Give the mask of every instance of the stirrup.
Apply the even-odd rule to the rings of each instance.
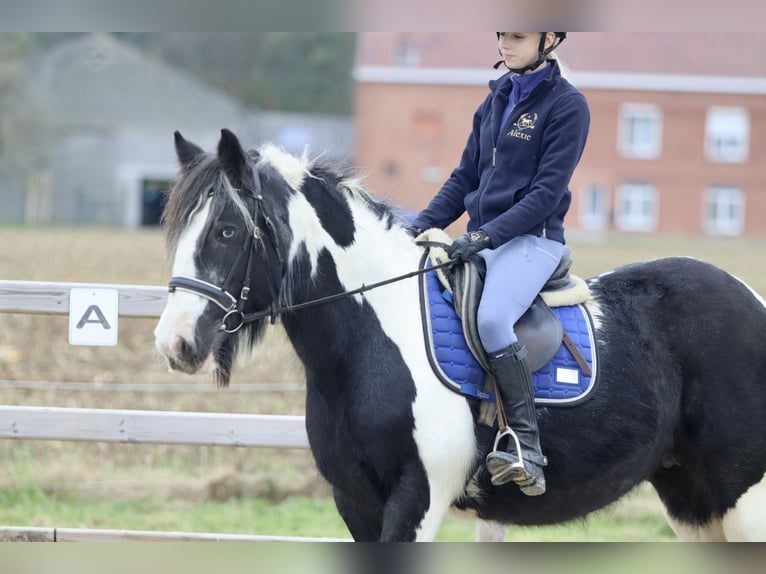
[[[526,468],[519,438],[509,425],[505,430],[499,431],[496,435],[492,450],[486,457],[487,468],[491,476],[492,485],[499,486],[511,481],[519,483],[527,481],[530,476]],[[515,455],[516,461],[511,461],[514,454],[506,450],[499,449],[499,443],[506,436],[512,441],[515,448]],[[501,462],[502,466],[502,470],[498,472],[497,469],[493,469],[493,459]]]
[[[520,442],[517,435],[510,426],[507,426],[505,430],[497,432],[491,453],[490,454],[498,452],[498,446],[501,440],[506,436],[510,437],[512,439],[515,446],[516,454],[519,462],[514,463],[513,467],[517,467],[526,470],[523,463],[523,457]],[[504,453],[508,451],[500,451]]]
[[[525,464],[520,443],[516,433],[508,426],[505,431],[498,431],[492,450],[487,456],[486,465],[491,477],[491,483],[495,486],[501,486],[513,481],[526,496],[537,496],[543,494],[546,489],[545,479],[541,468],[548,462],[543,455],[543,463],[540,467],[540,473],[536,475],[531,474]],[[512,437],[516,450],[516,461],[513,460],[514,454],[507,451],[498,449],[499,441],[506,436]],[[534,462],[530,462],[533,466],[537,466]]]

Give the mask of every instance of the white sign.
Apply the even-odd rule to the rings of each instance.
[[[99,346],[113,346],[117,344],[118,338],[118,317],[119,291],[115,289],[97,289],[75,288],[70,290],[69,329],[69,344],[74,345]]]

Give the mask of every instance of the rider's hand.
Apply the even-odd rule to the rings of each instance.
[[[483,230],[479,230],[466,233],[451,244],[447,249],[447,253],[451,259],[458,261],[465,261],[475,254],[484,249],[492,247],[492,243],[487,233]]]
[[[424,230],[419,227],[413,225],[409,225],[406,229],[409,234],[414,238],[416,238],[424,232]]]

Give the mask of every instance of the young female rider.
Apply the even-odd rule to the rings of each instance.
[[[548,464],[540,448],[531,376],[526,359],[526,349],[519,344],[512,325],[521,317],[557,266],[565,244],[563,221],[572,200],[568,184],[585,146],[590,122],[589,108],[584,96],[561,75],[557,61],[549,56],[566,36],[566,32],[497,32],[501,62],[511,71],[489,84],[490,92],[473,117],[473,127],[459,165],[438,193],[412,223],[413,233],[433,227],[445,228],[466,211],[469,215],[468,232],[454,242],[449,251],[451,258],[463,261],[477,253],[486,261],[487,273],[478,315],[479,333],[501,395],[507,418],[522,447],[518,453],[513,440],[508,441],[508,451],[494,450],[485,460],[495,486],[515,481],[524,493],[531,496],[545,493],[544,465]]]

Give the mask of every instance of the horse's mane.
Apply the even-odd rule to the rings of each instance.
[[[267,166],[273,169],[297,192],[308,179],[321,181],[328,193],[339,193],[349,201],[359,203],[379,218],[389,229],[395,225],[405,225],[403,210],[386,199],[373,196],[365,187],[362,180],[352,167],[342,163],[323,161],[321,157],[312,160],[308,158],[305,152],[300,156],[294,155],[271,143],[267,143],[247,153],[256,160],[256,166],[263,169]],[[181,235],[191,216],[202,204],[202,200],[210,190],[223,189],[228,193],[221,194],[224,200],[239,204],[237,195],[224,175],[217,157],[213,154],[206,153],[200,156],[193,164],[182,170],[169,189],[167,203],[162,216],[162,223],[167,237],[168,253],[174,253]],[[240,205],[244,216],[248,217],[247,211]]]
[[[257,150],[260,157],[259,163],[265,163],[272,167],[296,190],[304,184],[307,178],[324,182],[326,191],[341,193],[347,200],[360,203],[390,227],[396,223],[404,224],[404,216],[401,208],[384,198],[374,196],[364,187],[363,179],[351,165],[323,160],[321,156],[311,160],[305,151],[298,157],[273,144],[266,143]]]

